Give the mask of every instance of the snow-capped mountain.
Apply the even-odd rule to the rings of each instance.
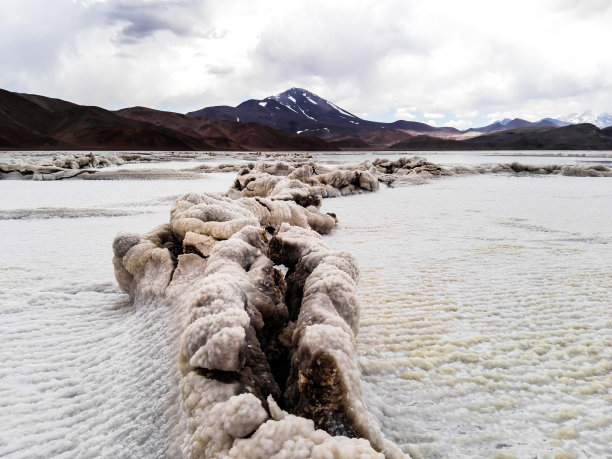
[[[411,130],[417,132],[429,133],[438,131],[445,132],[450,128],[436,128],[423,123],[400,121],[393,123],[374,122],[362,119],[351,113],[305,89],[297,88],[292,88],[277,95],[260,100],[252,99],[246,101],[235,107],[227,106],[215,106],[188,113],[188,116],[205,116],[217,119],[242,122],[251,122],[268,126],[294,134],[317,136],[324,139],[346,136],[358,136],[367,132],[383,129]]]
[[[235,107],[227,106],[215,106],[188,113],[189,116],[204,116],[231,121],[250,122],[261,124],[295,134],[310,135],[326,138],[347,135],[356,135],[360,133],[380,128],[379,124],[364,120],[307,90],[299,88],[292,88],[277,95],[260,100],[252,99],[246,101]]]
[[[612,114],[610,113],[597,112],[590,110],[581,114],[575,113],[568,115],[560,117],[560,119],[567,122],[572,124],[589,123],[601,128],[612,126]]]
[[[612,114],[589,111],[580,115],[574,114],[558,118],[546,118],[533,122],[519,118],[498,120],[489,125],[461,131],[451,127],[436,127],[420,122],[400,120],[390,123],[365,120],[329,101],[305,89],[295,87],[274,96],[270,96],[260,100],[250,99],[236,106],[214,106],[188,113],[189,116],[204,116],[216,119],[245,123],[254,123],[267,126],[293,134],[315,136],[324,139],[340,138],[349,143],[356,145],[357,138],[369,132],[385,130],[397,131],[414,135],[427,135],[435,137],[453,138],[466,132],[485,134],[501,131],[528,128],[558,128],[573,124],[590,123],[602,128],[612,125]]]
[[[489,125],[478,128],[473,128],[467,131],[474,131],[484,133],[490,133],[498,131],[517,129],[527,127],[549,127],[553,128],[566,126],[570,124],[570,123],[560,120],[551,118],[545,118],[536,122],[532,122],[519,118],[510,119],[506,118],[506,119],[496,121]]]

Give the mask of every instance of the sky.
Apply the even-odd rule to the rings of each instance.
[[[234,105],[251,98],[261,99],[293,87],[305,88],[361,117],[377,121],[412,120],[464,128],[486,125],[497,119],[521,117],[532,121],[590,110],[612,112],[612,2],[605,0],[426,1],[400,0],[50,0],[0,0],[0,88],[55,97],[81,104],[116,109],[139,105],[183,113],[214,105]]]

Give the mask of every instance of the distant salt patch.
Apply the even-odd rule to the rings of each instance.
[[[0,210],[0,220],[26,220],[43,219],[66,218],[103,217],[115,217],[149,213],[153,211],[148,211],[132,209],[127,210],[94,208],[78,208],[56,207],[41,207],[43,208],[25,209]]]

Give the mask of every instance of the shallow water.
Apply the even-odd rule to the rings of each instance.
[[[362,306],[361,330],[358,339],[366,398],[387,436],[417,456],[432,457],[490,457],[502,452],[520,457],[543,457],[564,451],[580,457],[611,457],[612,451],[612,321],[609,312],[612,284],[612,212],[612,185],[609,180],[554,176],[546,177],[469,176],[437,180],[424,185],[382,190],[378,193],[324,202],[324,210],[336,212],[341,221],[328,241],[329,245],[355,254],[362,270],[359,292]]]
[[[5,243],[0,270],[0,353],[0,457],[164,457],[175,438],[172,429],[179,419],[178,390],[176,368],[178,327],[174,311],[151,305],[135,308],[118,288],[114,279],[111,243],[119,231],[146,232],[167,220],[173,196],[190,191],[211,191],[228,188],[234,174],[214,174],[206,179],[194,181],[33,182],[9,181],[0,182],[0,230]]]
[[[378,193],[325,201],[324,210],[336,212],[341,222],[326,243],[357,255],[362,272],[359,292],[363,309],[359,342],[364,387],[369,406],[388,438],[425,457],[469,457],[511,453],[519,457],[541,457],[564,451],[583,457],[612,456],[612,323],[608,309],[612,291],[612,181],[607,178],[466,176],[429,181],[426,185],[384,188]],[[203,180],[113,181],[0,181],[0,229],[5,246],[0,267],[0,457],[163,457],[175,438],[172,428],[178,420],[176,361],[176,318],[173,312],[155,306],[133,308],[116,286],[113,274],[111,244],[118,231],[145,232],[166,221],[173,197],[189,191],[225,191],[236,174],[207,174]],[[507,162],[573,164],[606,161],[605,154],[582,157],[491,156],[469,153],[423,155],[444,165]],[[327,162],[357,162],[382,156],[370,154],[321,155]]]

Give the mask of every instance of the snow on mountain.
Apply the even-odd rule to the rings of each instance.
[[[274,100],[295,113],[301,113],[308,118],[315,121],[324,120],[330,120],[336,118],[350,118],[357,119],[356,116],[344,110],[332,103],[304,89],[298,88],[292,88],[277,95],[268,97],[264,100]]]
[[[310,135],[326,138],[349,135],[358,135],[364,132],[382,128],[384,123],[379,123],[363,120],[351,113],[305,89],[295,87],[276,95],[267,97],[262,100],[248,100],[235,107],[225,106],[209,107],[187,114],[191,116],[205,116],[217,119],[261,124],[295,134]]]
[[[572,124],[589,123],[601,128],[612,126],[612,113],[598,112],[591,110],[589,110],[580,114],[576,113],[560,117],[559,118],[560,120],[565,121]]]
[[[264,125],[290,133],[318,137],[325,139],[343,137],[357,137],[368,132],[384,129],[400,130],[414,134],[424,134],[432,136],[455,136],[463,132],[450,127],[439,128],[423,123],[400,120],[392,123],[379,122],[364,120],[333,103],[305,89],[294,87],[275,95],[260,100],[250,99],[235,107],[227,106],[218,106],[208,107],[187,114],[191,116],[205,116],[217,119]],[[468,129],[464,132],[485,134],[500,131],[527,128],[551,128],[567,126],[568,124],[591,123],[601,128],[612,125],[612,114],[588,111],[580,115],[574,114],[559,119],[547,118],[534,122],[519,118],[498,120],[490,125]]]

